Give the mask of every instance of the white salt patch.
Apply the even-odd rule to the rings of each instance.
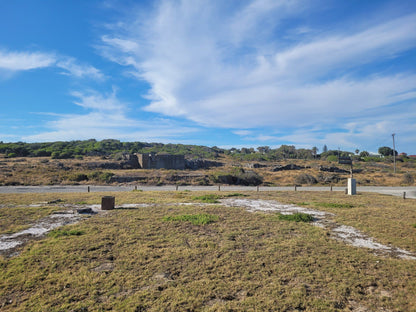
[[[148,204],[122,204],[124,205],[117,206],[118,209],[118,207],[121,208],[143,208],[151,206]]]
[[[351,226],[339,225],[333,221],[326,219],[327,216],[334,216],[334,214],[326,212],[299,207],[292,205],[286,205],[273,201],[242,199],[232,198],[234,199],[225,199],[221,201],[225,205],[233,207],[245,207],[249,212],[262,211],[268,211],[277,212],[284,214],[304,213],[309,214],[315,218],[315,221],[310,224],[326,229],[331,227],[334,238],[342,241],[356,247],[363,247],[383,252],[388,254],[395,255],[400,258],[405,259],[416,260],[416,256],[412,253],[408,251],[394,247],[387,246],[374,241],[374,239],[367,236]]]
[[[16,247],[24,243],[24,241],[28,239],[27,236],[37,237],[41,236],[54,229],[63,225],[75,223],[80,220],[81,217],[75,214],[71,214],[53,214],[47,217],[42,219],[31,227],[27,229],[23,230],[19,232],[7,235],[7,234],[0,236],[0,251],[6,251]]]
[[[8,250],[16,247],[17,246],[21,245],[24,242],[19,241],[15,241],[5,242],[0,241],[0,251]]]
[[[292,205],[287,205],[283,204],[273,201],[257,200],[243,199],[225,199],[220,202],[229,206],[234,206],[245,207],[248,211],[252,212],[257,211],[267,211],[278,212],[283,214],[304,213],[310,214],[314,217],[323,217],[327,215],[334,215],[327,212],[313,210],[311,209],[300,207]]]

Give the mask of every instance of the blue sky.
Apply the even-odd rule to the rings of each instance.
[[[379,146],[392,146],[392,133],[396,133],[397,151],[416,155],[416,1],[269,0],[109,1],[0,0],[0,141],[9,142],[21,141],[28,142],[109,138],[130,141],[194,144],[227,147],[277,147],[283,144],[292,144],[299,148],[327,145],[329,149],[377,151]]]

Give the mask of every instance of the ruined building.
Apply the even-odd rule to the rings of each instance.
[[[181,170],[185,169],[185,160],[184,155],[172,155],[162,154],[158,155],[158,154],[151,153],[149,154],[137,154],[138,162],[140,168],[145,169],[176,169]]]

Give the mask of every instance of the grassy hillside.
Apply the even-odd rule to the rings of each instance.
[[[338,165],[337,161],[288,159],[276,161],[252,161],[236,160],[234,156],[221,154],[216,158],[216,162],[224,164],[222,166],[203,170],[155,170],[129,169],[105,169],[121,163],[112,157],[85,156],[81,159],[52,159],[48,157],[22,157],[8,158],[0,154],[0,185],[39,185],[62,184],[115,184],[119,183],[136,185],[145,184],[209,185],[237,183],[242,184],[273,186],[314,185],[346,185],[346,179],[350,176],[348,165]],[[416,162],[410,161],[397,163],[396,173],[394,173],[393,164],[387,160],[385,162],[377,161],[354,161],[354,175],[359,185],[385,185],[389,186],[414,185],[416,176]],[[259,168],[252,168],[253,164],[257,164]],[[331,172],[334,168],[342,172]]]

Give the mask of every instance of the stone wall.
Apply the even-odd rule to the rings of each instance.
[[[185,160],[183,155],[168,155],[146,154],[137,154],[137,157],[139,164],[142,169],[176,169],[181,170],[185,169]]]

